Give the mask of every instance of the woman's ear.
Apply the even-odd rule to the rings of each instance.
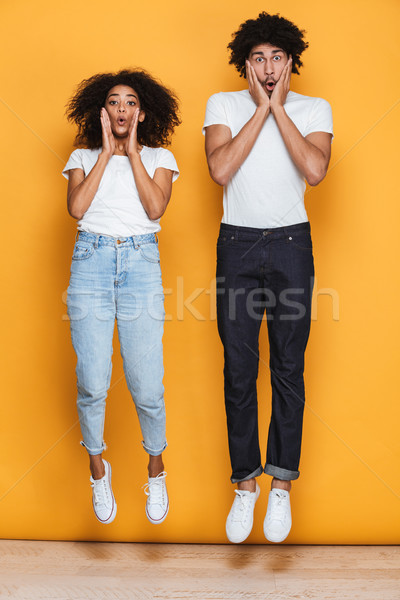
[[[143,122],[145,119],[145,111],[141,110],[139,116],[138,120],[139,122]]]

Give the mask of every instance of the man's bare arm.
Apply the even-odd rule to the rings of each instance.
[[[205,146],[208,165],[210,174],[213,180],[220,185],[225,186],[248,156],[261,130],[270,111],[269,97],[258,81],[253,69],[246,64],[246,75],[249,86],[249,91],[256,105],[255,113],[234,138],[232,136],[230,128],[224,125],[211,125],[206,127]]]
[[[317,185],[325,176],[328,168],[331,152],[331,140],[332,134],[325,132],[314,132],[304,137],[287,114],[285,110],[284,105],[290,86],[292,59],[290,58],[281,75],[271,95],[271,111],[274,117],[286,147],[292,159],[296,166],[311,186]]]
[[[296,166],[305,178],[309,185],[314,186],[318,185],[325,177],[329,164],[331,153],[331,142],[332,134],[325,132],[315,132],[303,137],[282,106],[282,110],[274,111],[274,116],[287,149],[292,159]]]

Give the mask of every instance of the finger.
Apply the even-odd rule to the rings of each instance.
[[[250,72],[251,82],[253,90],[259,85],[258,79],[254,69],[252,65],[250,65]]]
[[[109,116],[107,111],[103,106],[103,116],[106,124],[110,124],[110,121]]]
[[[252,84],[253,86],[255,82],[255,72],[253,66],[251,65],[249,61],[247,61],[248,65],[248,71],[250,80]]]
[[[286,83],[289,84],[291,76],[292,70],[292,58],[290,58],[287,64],[287,70]]]
[[[246,67],[246,78],[249,84],[250,87],[251,85],[252,79],[252,75],[250,67],[252,67],[247,59],[245,63]]]
[[[103,133],[106,134],[107,132],[107,124],[105,119],[103,110],[101,110],[100,115],[101,125]]]
[[[138,109],[137,108],[132,116],[132,120],[131,120],[129,133],[133,138],[137,138],[137,126],[140,110]]]

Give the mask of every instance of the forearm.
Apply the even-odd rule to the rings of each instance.
[[[254,114],[234,138],[222,145],[216,148],[208,157],[208,163],[210,174],[213,180],[220,185],[226,185],[231,178],[247,158],[264,124],[269,113],[269,106],[257,106]]]
[[[129,157],[134,177],[140,200],[150,220],[155,220],[161,217],[165,211],[169,198],[166,198],[162,190],[152,178],[148,174],[143,164],[139,153],[135,152]]]
[[[317,185],[324,177],[326,173],[326,160],[321,150],[305,139],[287,114],[283,106],[273,110],[274,117],[287,149],[294,163],[310,185]]]
[[[68,210],[71,216],[79,220],[85,213],[91,204],[100,184],[101,180],[110,157],[104,153],[100,153],[96,163],[90,172],[80,184],[75,187],[68,198]]]

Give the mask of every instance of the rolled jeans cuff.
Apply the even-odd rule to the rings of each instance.
[[[301,472],[297,471],[293,471],[281,468],[270,464],[266,464],[264,471],[265,473],[274,477],[281,480],[288,481],[294,480],[298,478]]]
[[[96,455],[100,454],[105,450],[107,449],[107,446],[103,439],[102,447],[98,448],[100,449],[90,448],[88,447],[82,439],[79,443],[86,449],[89,455]]]
[[[153,456],[157,456],[161,454],[166,448],[168,444],[165,442],[163,446],[160,450],[154,450],[150,448],[148,448],[145,444],[143,440],[142,442],[141,442],[144,449],[149,455]]]
[[[230,479],[232,483],[238,483],[236,482],[246,481],[256,477],[262,474],[263,472],[263,467],[260,465],[257,469],[245,477],[243,478],[236,478],[232,476]]]

